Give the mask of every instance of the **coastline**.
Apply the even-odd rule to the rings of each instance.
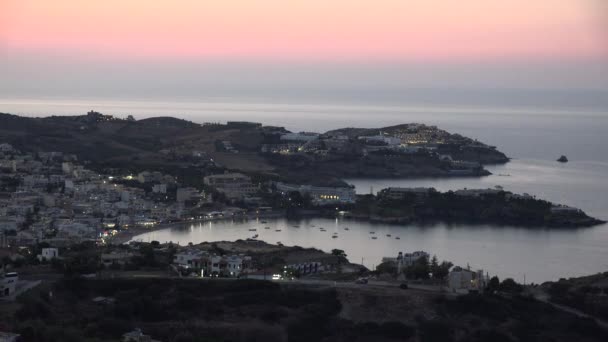
[[[246,221],[255,219],[276,218],[283,218],[288,217],[283,213],[275,213],[277,212],[264,215],[257,214],[253,215],[247,215],[232,217],[226,217],[207,219],[199,219],[157,224],[150,228],[142,227],[135,227],[120,231],[115,235],[111,237],[107,240],[107,243],[113,245],[118,245],[127,243],[133,239],[133,237],[146,233],[149,233],[169,228],[173,228],[191,224],[209,222],[218,222],[239,219]]]

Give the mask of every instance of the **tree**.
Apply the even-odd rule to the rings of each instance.
[[[433,256],[430,262],[431,262],[431,266],[430,264],[431,270],[432,270],[436,269],[439,265],[438,264],[438,259],[436,255],[433,255]]]
[[[416,260],[413,264],[405,269],[405,274],[407,278],[414,279],[428,279],[430,271],[429,261],[427,257],[421,257]]]
[[[396,275],[397,273],[397,266],[394,262],[388,261],[390,262],[385,262],[380,264],[376,266],[376,271],[380,274],[387,273],[392,275]]]
[[[486,291],[492,293],[499,290],[500,284],[499,278],[497,276],[493,276],[489,281],[488,285],[487,286]]]
[[[338,249],[332,249],[331,254],[335,256],[343,257],[347,257],[347,255],[344,250]]]
[[[511,293],[519,293],[523,291],[523,286],[517,283],[511,278],[506,278],[508,279],[503,280],[499,287],[500,291]]]
[[[436,279],[440,280],[444,279],[448,276],[450,268],[454,265],[452,263],[447,261],[443,261],[442,263],[438,265],[434,271],[430,271],[433,273],[433,278]]]

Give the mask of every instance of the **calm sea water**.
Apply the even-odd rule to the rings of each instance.
[[[387,186],[432,186],[441,191],[464,188],[485,188],[500,185],[511,192],[526,192],[555,202],[576,206],[599,218],[608,219],[608,110],[579,111],[554,109],[506,108],[479,107],[320,105],[249,103],[234,101],[197,102],[172,101],[168,102],[84,100],[71,101],[49,100],[0,99],[0,111],[31,116],[81,114],[91,109],[120,116],[132,114],[138,118],[163,115],[180,117],[197,122],[239,120],[248,120],[283,126],[294,131],[322,131],[342,127],[374,127],[411,122],[427,123],[495,145],[513,159],[509,164],[489,167],[494,175],[482,178],[393,180],[346,180],[355,185],[359,193],[375,192]],[[501,277],[512,277],[520,281],[539,282],[594,273],[608,270],[608,225],[572,230],[529,229],[486,225],[416,225],[398,226],[320,219],[294,223],[283,220],[270,221],[268,231],[258,222],[237,223],[229,222],[198,224],[142,234],[134,239],[180,242],[184,244],[191,242],[244,239],[251,236],[250,228],[256,228],[261,240],[330,250],[336,248],[344,249],[353,262],[362,262],[370,268],[378,264],[383,256],[395,255],[399,251],[424,250],[460,265],[481,268]],[[554,162],[562,153],[571,160],[566,165]],[[370,238],[370,231],[376,231],[377,241]],[[331,239],[332,232],[338,232],[339,238]],[[320,226],[326,227],[327,232],[318,231]]]

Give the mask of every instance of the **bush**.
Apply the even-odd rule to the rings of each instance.
[[[447,323],[442,321],[436,320],[430,321],[425,321],[420,324],[419,329],[419,336],[421,342],[449,342],[454,340],[451,326]]]
[[[523,286],[517,283],[511,278],[507,278],[500,283],[499,290],[508,293],[521,293],[523,290]]]

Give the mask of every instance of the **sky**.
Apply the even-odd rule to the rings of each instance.
[[[608,90],[608,0],[292,0],[153,0],[0,0],[0,96],[174,96],[182,94],[186,96],[296,96],[300,93],[342,94],[354,89],[363,93],[373,89],[398,94],[408,89],[453,89],[457,92],[468,89],[564,89],[578,92]]]

